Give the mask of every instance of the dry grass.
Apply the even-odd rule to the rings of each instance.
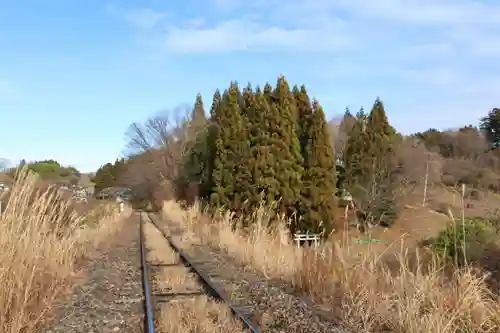
[[[91,256],[94,251],[107,239],[120,230],[121,222],[127,217],[131,215],[132,211],[131,207],[125,207],[124,211],[120,213],[117,205],[113,203],[106,203],[96,207],[84,216],[85,223],[80,223],[78,228],[73,236],[78,242],[80,245],[79,256]],[[91,223],[87,223],[90,219]]]
[[[146,223],[144,226],[144,233],[148,250],[146,257],[147,262],[151,264],[167,264],[173,266],[163,267],[159,267],[158,271],[154,275],[154,285],[163,292],[175,293],[186,292],[192,292],[200,290],[198,284],[194,278],[190,274],[188,270],[180,261],[179,257],[170,247],[168,243],[160,232],[151,223]]]
[[[233,318],[226,304],[215,302],[204,295],[194,275],[181,263],[178,255],[172,250],[163,236],[154,226],[148,223],[144,225],[145,240],[148,250],[147,259],[149,263],[174,265],[167,267],[161,267],[158,273],[154,277],[155,286],[163,293],[170,293],[174,297],[169,303],[161,303],[159,314],[159,327],[162,332],[169,333],[184,333],[188,332],[207,333],[234,333],[243,332],[240,323]],[[200,292],[200,295],[175,297],[175,294],[189,293]]]
[[[233,318],[227,306],[210,300],[205,296],[198,296],[196,299],[184,302],[176,302],[163,307],[161,311],[160,329],[166,333],[184,333],[188,332],[205,333],[232,333],[245,332]]]
[[[407,248],[402,240],[387,246],[386,251],[370,251],[370,245],[365,245],[365,251],[358,251],[360,245],[354,245],[350,242],[326,242],[317,249],[298,248],[289,241],[284,220],[274,224],[272,230],[266,227],[269,223],[269,215],[262,206],[253,216],[247,217],[253,227],[245,231],[232,231],[229,215],[209,220],[197,207],[185,212],[176,202],[166,202],[163,208],[164,214],[171,220],[176,221],[198,236],[202,243],[219,247],[241,262],[249,264],[269,278],[282,280],[293,286],[296,290],[312,297],[318,304],[334,313],[345,326],[355,332],[433,333],[476,332],[500,332],[500,299],[491,293],[484,281],[486,274],[469,266],[449,271],[431,254],[422,255]],[[390,248],[398,249],[388,255]]]
[[[0,331],[4,333],[30,333],[39,332],[48,321],[59,296],[71,286],[74,280],[75,262],[77,258],[87,254],[90,245],[95,245],[113,231],[109,222],[116,218],[116,212],[110,211],[105,220],[93,229],[81,229],[82,217],[75,214],[68,214],[69,201],[62,198],[57,191],[39,190],[37,177],[23,169],[11,190],[8,204],[4,213],[0,215],[0,291]]]

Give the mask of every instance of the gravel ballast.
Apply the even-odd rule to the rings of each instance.
[[[170,235],[176,244],[218,285],[222,287],[229,296],[233,303],[252,316],[254,321],[260,323],[262,332],[271,333],[293,333],[297,332],[306,333],[347,333],[332,321],[323,316],[315,309],[301,298],[288,292],[283,288],[262,276],[255,271],[238,263],[232,258],[218,249],[204,245],[187,245],[182,237],[184,232],[178,225],[152,216],[165,233]]]
[[[101,246],[96,252],[96,256],[84,265],[81,282],[56,310],[53,325],[46,333],[96,333],[119,332],[134,333],[143,332],[143,297],[141,283],[138,223],[138,216],[134,214],[124,222],[121,229]]]

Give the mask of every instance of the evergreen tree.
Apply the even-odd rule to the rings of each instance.
[[[500,108],[494,108],[488,112],[487,116],[481,118],[480,125],[480,129],[485,133],[486,137],[494,149],[500,147]]]
[[[300,225],[295,224],[291,226],[294,229],[300,229],[312,231],[316,229],[317,222],[321,219],[316,216],[310,217],[315,214],[311,212],[312,206],[310,189],[312,185],[306,176],[306,172],[307,167],[306,163],[309,146],[309,130],[311,123],[313,111],[310,99],[304,86],[299,87],[294,86],[292,90],[296,108],[296,131],[300,146],[300,150],[303,163],[302,167],[304,168],[302,182],[302,193],[297,204],[297,208],[301,221]]]
[[[234,201],[236,193],[236,175],[238,160],[241,156],[240,145],[240,141],[243,129],[243,121],[240,108],[239,99],[239,89],[235,83],[231,83],[230,88],[224,92],[221,102],[214,115],[214,126],[216,126],[215,141],[215,154],[213,174],[214,187],[211,196],[211,202],[218,207],[223,206],[230,209],[234,207]]]
[[[117,159],[114,164],[113,167],[114,185],[112,186],[121,187],[124,182],[124,177],[126,173],[127,167],[125,160],[125,159],[121,158],[123,159]]]
[[[276,142],[272,137],[274,120],[270,106],[264,94],[258,86],[254,94],[250,91],[245,91],[244,96],[249,127],[250,157],[252,163],[250,167],[252,178],[252,197],[250,200],[250,204],[256,207],[262,198],[266,204],[272,204],[279,196],[279,189],[280,185],[277,179],[276,174],[277,162],[275,154],[280,149]]]
[[[393,127],[389,124],[383,103],[377,98],[368,117],[365,130],[366,143],[364,150],[362,169],[364,177],[363,186],[366,194],[363,201],[363,208],[371,217],[376,222],[389,227],[395,220],[398,213],[398,209],[395,194],[396,179],[394,179],[396,166],[395,163],[394,152],[397,141],[397,134]]]
[[[296,114],[295,102],[286,79],[282,76],[277,79],[277,84],[272,96],[273,101],[270,106],[274,123],[271,128],[271,137],[275,144],[275,147],[279,146],[280,150],[276,152],[276,175],[280,185],[281,211],[286,213],[289,217],[296,213],[296,211],[302,189],[301,179],[303,170],[302,166],[303,160],[301,154],[299,140],[297,136],[296,123]]]
[[[345,113],[338,127],[337,134],[336,134],[334,150],[336,155],[336,157],[339,162],[343,160],[344,151],[345,149],[347,140],[350,132],[353,126],[357,120],[355,116],[353,116],[348,108],[346,108]]]
[[[182,161],[182,167],[176,180],[176,191],[178,197],[191,202],[199,196],[202,196],[206,193],[200,193],[205,189],[203,185],[208,153],[207,148],[207,121],[202,99],[200,94],[197,94],[195,102],[189,119],[186,123],[187,138],[186,147],[186,151]]]
[[[235,83],[231,85],[228,96],[236,113],[235,120],[239,122],[234,124],[235,135],[232,141],[232,149],[235,154],[234,161],[236,166],[234,175],[235,183],[235,190],[231,209],[238,214],[249,214],[253,208],[250,204],[252,199],[255,197],[254,190],[255,189],[252,177],[252,165],[250,137],[250,124],[247,113],[247,106],[250,106],[243,96],[246,94],[252,94],[251,86],[247,86],[242,93]]]
[[[317,101],[313,101],[313,112],[308,123],[308,127],[304,129],[307,140],[304,150],[304,166],[303,189],[303,196],[305,200],[306,208],[302,213],[303,223],[298,227],[304,231],[308,231],[316,232],[325,231],[326,236],[333,229],[335,214],[336,201],[335,196],[335,186],[336,182],[335,177],[336,166],[331,139],[329,133],[323,110]]]
[[[363,109],[361,109],[352,120],[353,121],[350,127],[346,132],[347,136],[342,157],[342,165],[344,169],[345,185],[346,189],[353,195],[356,196],[361,195],[362,191],[361,184],[365,184],[363,170],[365,145],[368,143],[365,135],[366,117]],[[351,117],[350,113],[345,116],[347,117]]]
[[[393,141],[397,134],[394,128],[390,125],[382,102],[377,98],[368,117],[366,127],[366,132],[368,136],[368,140],[372,140],[373,143],[377,148],[374,153],[383,155],[389,152],[393,149],[392,145]],[[382,151],[378,150],[382,148]]]
[[[200,194],[202,198],[209,200],[215,186],[213,175],[215,166],[216,152],[216,140],[218,136],[218,126],[216,120],[217,115],[220,113],[220,107],[222,98],[219,90],[216,90],[214,94],[210,111],[210,120],[206,129],[205,137],[206,143],[206,151],[204,166],[200,188]]]
[[[275,100],[273,93],[273,88],[271,84],[267,83],[264,86],[263,91],[263,95],[269,105],[271,105]]]
[[[94,193],[97,197],[101,191],[106,188],[115,186],[115,182],[116,180],[114,172],[114,167],[112,163],[107,163],[100,167],[97,171],[93,179],[94,185]]]
[[[364,172],[367,174],[373,174],[378,181],[380,177],[386,177],[388,171],[388,162],[392,160],[396,135],[396,132],[393,127],[389,124],[385,110],[382,102],[377,98],[367,119],[365,131],[367,144],[365,146],[365,157]]]
[[[190,130],[190,134],[189,139],[194,138],[203,130],[206,125],[207,121],[205,113],[204,105],[202,99],[201,94],[197,94],[194,106],[190,117],[189,126]]]
[[[301,150],[302,156],[304,156],[305,152],[304,150],[307,144],[308,139],[307,136],[307,130],[310,125],[310,119],[313,113],[311,102],[307,93],[305,86],[301,86],[300,89],[296,86],[294,86],[293,91],[293,95],[295,100],[297,113],[297,135],[299,139]]]

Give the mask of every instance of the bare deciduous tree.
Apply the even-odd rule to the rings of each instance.
[[[333,145],[337,160],[341,160],[345,147],[348,138],[348,134],[352,128],[355,122],[355,118],[351,117],[341,116],[343,117],[332,119],[329,123],[329,127],[333,142]]]
[[[186,106],[181,106],[168,113],[159,114],[149,118],[143,123],[132,123],[126,133],[128,140],[129,157],[127,171],[123,181],[137,193],[142,196],[150,199],[172,195],[174,183],[178,176],[179,168],[186,150],[189,139],[188,127],[190,110]]]
[[[397,155],[399,165],[401,169],[401,173],[404,174],[410,186],[407,190],[411,192],[418,189],[418,194],[423,193],[422,204],[425,205],[428,188],[441,181],[442,174],[443,160],[439,153],[433,152],[428,150],[423,143],[416,138],[412,137],[406,137],[398,148]]]
[[[149,118],[143,123],[135,123],[131,124],[126,133],[128,142],[127,147],[129,151],[129,158],[127,162],[127,171],[122,181],[140,195],[151,199],[162,189],[165,191],[172,191],[172,185],[176,178],[185,148],[186,142],[185,125],[187,122],[187,114],[183,108],[179,107],[172,112],[159,114]]]
[[[465,127],[455,131],[447,131],[443,137],[444,144],[448,149],[449,153],[444,166],[444,182],[449,185],[467,184],[477,188],[486,188],[495,189],[499,187],[499,180],[500,178],[498,158],[490,151],[490,145],[482,133],[475,128],[471,127]]]

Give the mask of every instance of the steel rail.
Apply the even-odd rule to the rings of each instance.
[[[162,230],[148,213],[147,215],[150,221],[160,232],[177,254],[178,253],[182,261],[191,268],[212,296],[227,304],[234,316],[242,322],[245,328],[246,328],[252,333],[261,333],[259,326],[244,314],[241,309],[239,309],[232,303],[227,295],[221,289],[214,285],[214,284],[206,273],[202,272],[178,246],[174,242],[170,236],[169,236]]]
[[[141,266],[142,282],[144,297],[144,333],[154,333],[153,309],[152,308],[151,295],[150,293],[151,289],[149,285],[149,279],[146,262],[145,255],[145,250],[143,228],[143,224],[144,222],[142,216],[143,212],[139,211],[139,229]]]

